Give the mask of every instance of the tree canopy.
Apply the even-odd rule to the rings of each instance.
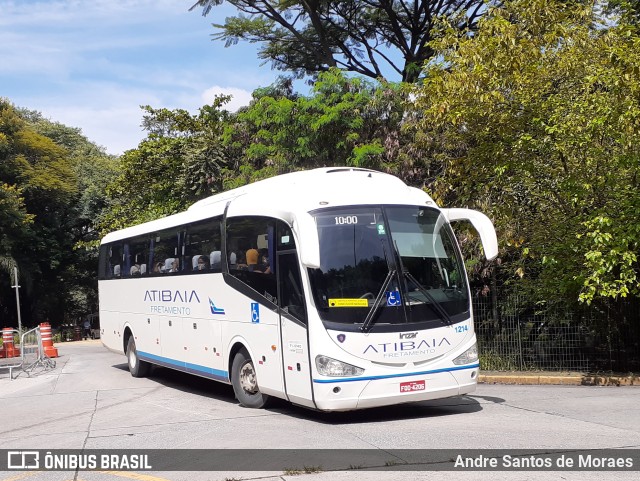
[[[143,123],[149,135],[139,145],[121,156],[118,176],[107,186],[111,204],[97,226],[102,233],[184,210],[195,201],[219,192],[280,173],[321,166],[348,165],[373,168],[398,174],[414,185],[422,186],[435,176],[436,170],[424,151],[414,148],[411,138],[416,134],[409,128],[402,129],[407,94],[400,84],[370,82],[360,78],[350,78],[336,68],[319,74],[309,95],[301,95],[293,92],[290,81],[283,79],[268,88],[255,90],[251,104],[232,114],[224,109],[224,97],[192,114],[181,109],[171,110],[145,107],[146,114]]]
[[[15,296],[9,294],[13,267],[18,266],[23,306],[22,313],[26,325],[50,319],[54,323],[91,312],[97,305],[96,278],[95,271],[97,234],[92,227],[94,219],[99,216],[106,203],[103,187],[113,168],[113,159],[81,135],[80,131],[45,119],[37,112],[18,109],[6,100],[0,98],[0,311],[5,325],[17,325],[10,320],[16,319]]]
[[[175,213],[185,209],[193,202],[221,191],[223,187],[222,172],[227,163],[220,146],[223,127],[228,120],[230,114],[222,108],[228,98],[220,97],[211,105],[203,106],[196,115],[181,109],[157,109],[150,106],[143,107],[145,112],[143,124],[149,135],[137,147],[126,152],[119,159],[118,172],[105,187],[109,200],[109,206],[97,223],[97,228],[102,234],[128,226]]]
[[[234,44],[241,40],[260,44],[259,58],[272,62],[273,68],[291,72],[300,77],[336,68],[360,74],[367,77],[414,82],[418,79],[422,66],[434,53],[430,43],[434,23],[442,16],[452,18],[461,29],[475,24],[485,5],[485,0],[405,1],[401,0],[307,1],[298,2],[274,0],[226,0],[239,11],[237,16],[227,17],[224,24],[212,24],[220,31],[212,38],[225,41],[227,46]],[[192,8],[201,7],[204,15],[208,15],[213,8],[221,4],[224,0],[199,0]]]
[[[421,152],[412,149],[411,132],[401,128],[405,111],[406,94],[400,84],[371,82],[360,78],[350,78],[336,68],[318,75],[309,95],[299,95],[281,88],[274,92],[269,89],[257,90],[250,106],[237,113],[232,124],[227,126],[223,140],[233,167],[245,175],[241,178],[226,175],[232,180],[228,186],[288,171],[322,166],[347,165],[371,168],[398,173],[411,182],[422,183],[427,172],[424,166],[429,164]]]
[[[592,5],[544,0],[512,0],[503,8],[489,10],[473,36],[460,35],[455,27],[444,27],[444,36],[431,44],[441,56],[428,67],[424,85],[416,89],[416,104],[424,113],[419,122],[424,145],[430,145],[447,167],[435,185],[440,198],[448,202],[483,206],[496,221],[513,277],[534,280],[540,298],[578,298],[589,303],[597,298],[615,298],[640,294],[639,266],[640,244],[640,175],[640,39],[634,26],[623,20],[613,23],[600,17]]]

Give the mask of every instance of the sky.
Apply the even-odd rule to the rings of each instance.
[[[236,12],[225,4],[214,8],[205,18],[199,9],[188,12],[196,0],[0,0],[0,97],[6,98],[16,106],[41,112],[45,118],[73,127],[81,128],[83,134],[111,154],[120,155],[126,150],[134,148],[147,136],[140,126],[142,118],[141,105],[150,105],[155,108],[184,109],[194,113],[218,94],[232,95],[234,100],[225,107],[232,111],[248,103],[254,90],[272,84],[279,74],[257,57],[257,46],[243,42],[225,49],[223,41],[212,41],[213,23],[224,23],[224,18]]]

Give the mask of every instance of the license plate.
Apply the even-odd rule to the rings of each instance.
[[[400,383],[400,392],[402,393],[420,391],[425,390],[426,385],[424,379],[419,381],[406,382]]]

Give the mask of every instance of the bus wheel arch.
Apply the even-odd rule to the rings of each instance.
[[[235,396],[239,403],[244,406],[250,408],[262,408],[266,406],[271,397],[260,392],[257,378],[256,369],[252,359],[247,349],[240,343],[236,343],[230,352],[230,366],[229,373]]]
[[[150,363],[140,360],[138,354],[134,336],[130,328],[128,326],[125,330],[123,338],[125,353],[127,357],[129,371],[132,376],[137,378],[146,377],[151,367]]]
[[[126,356],[129,338],[133,335],[131,330],[129,326],[127,326],[124,331],[123,338],[123,350]]]

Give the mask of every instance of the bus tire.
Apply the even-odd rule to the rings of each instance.
[[[259,391],[255,367],[249,355],[243,348],[235,356],[233,360],[231,372],[231,380],[236,398],[242,406],[259,409],[265,407],[269,400],[269,396],[264,394]]]
[[[150,368],[150,364],[148,362],[140,360],[136,349],[135,340],[132,334],[129,338],[127,345],[127,355],[129,371],[132,376],[137,378],[144,377],[148,374]]]

